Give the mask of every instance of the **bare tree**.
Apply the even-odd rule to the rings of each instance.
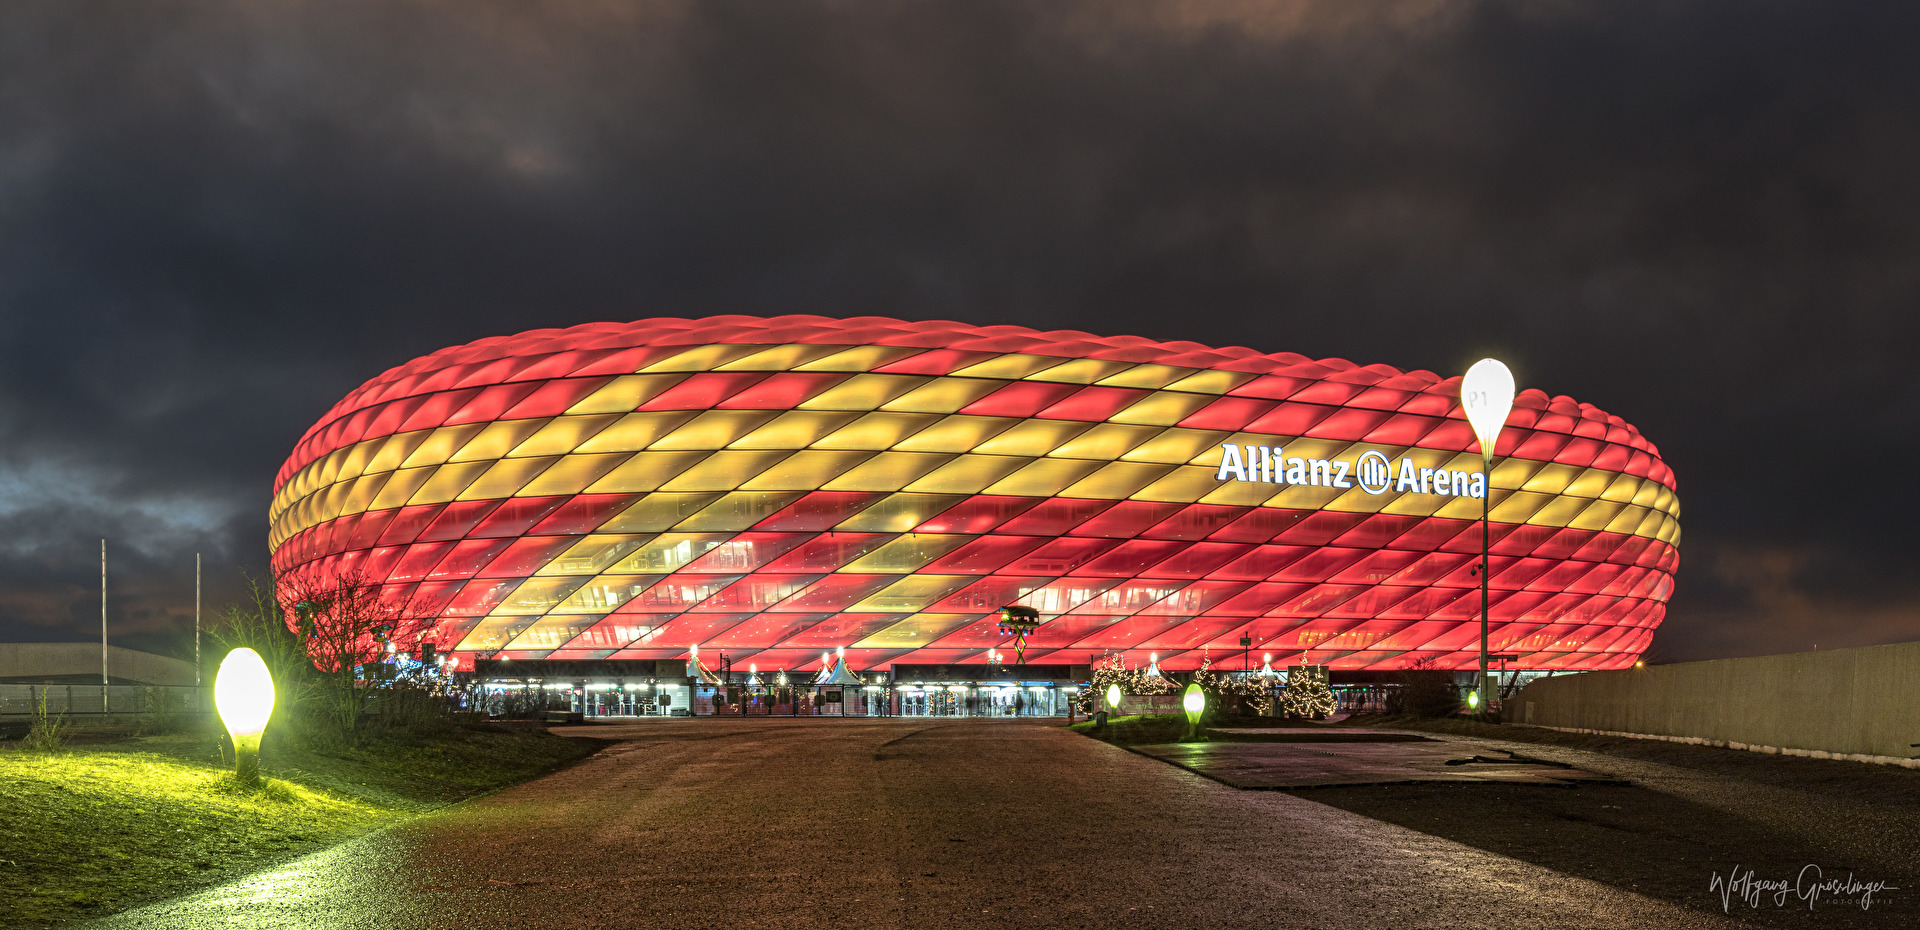
[[[431,624],[431,618],[408,615],[404,604],[383,596],[382,587],[357,570],[336,573],[297,569],[280,575],[276,582],[277,606],[304,648],[305,660],[320,685],[311,695],[320,713],[343,738],[352,739],[371,696],[394,683],[384,662],[399,645],[416,643]]]

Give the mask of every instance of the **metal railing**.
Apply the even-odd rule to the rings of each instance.
[[[191,686],[101,685],[75,684],[0,684],[0,718],[17,719],[29,718],[38,712],[43,697],[48,715],[71,717],[154,714],[203,714],[211,711],[211,701],[204,689]]]

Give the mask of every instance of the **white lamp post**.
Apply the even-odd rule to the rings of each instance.
[[[236,781],[247,788],[257,784],[259,776],[258,753],[262,734],[273,710],[275,691],[270,672],[261,657],[250,648],[241,647],[233,650],[223,659],[214,684],[214,697],[216,708],[232,739],[236,760]]]
[[[1461,404],[1479,442],[1483,460],[1483,548],[1482,559],[1476,569],[1481,579],[1482,599],[1479,671],[1476,687],[1476,695],[1487,695],[1489,650],[1489,579],[1491,464],[1498,437],[1512,408],[1515,391],[1514,380],[1506,365],[1488,357],[1477,362],[1468,369],[1461,382]]]

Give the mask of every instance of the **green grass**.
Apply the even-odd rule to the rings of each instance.
[[[0,750],[0,921],[7,926],[42,926],[105,914],[250,871],[408,819],[458,800],[526,779],[596,751],[599,742],[481,728],[371,741],[360,747],[329,752],[274,744],[271,733],[262,753],[263,787],[251,791],[235,788],[212,735],[132,738],[50,754]]]

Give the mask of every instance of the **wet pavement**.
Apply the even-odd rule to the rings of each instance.
[[[1731,921],[1277,792],[1239,790],[1119,748],[1030,721],[895,719],[878,720],[658,720],[566,731],[622,740],[590,760],[545,778],[292,862],[279,869],[90,924],[97,928],[489,928],[1154,927],[1731,927]]]
[[[1239,728],[1231,731],[1236,740],[1138,745],[1130,748],[1135,752],[1176,765],[1235,788],[1274,790],[1436,782],[1491,782],[1553,786],[1625,782],[1615,778],[1486,743],[1437,740],[1411,734],[1341,728],[1269,730]]]

